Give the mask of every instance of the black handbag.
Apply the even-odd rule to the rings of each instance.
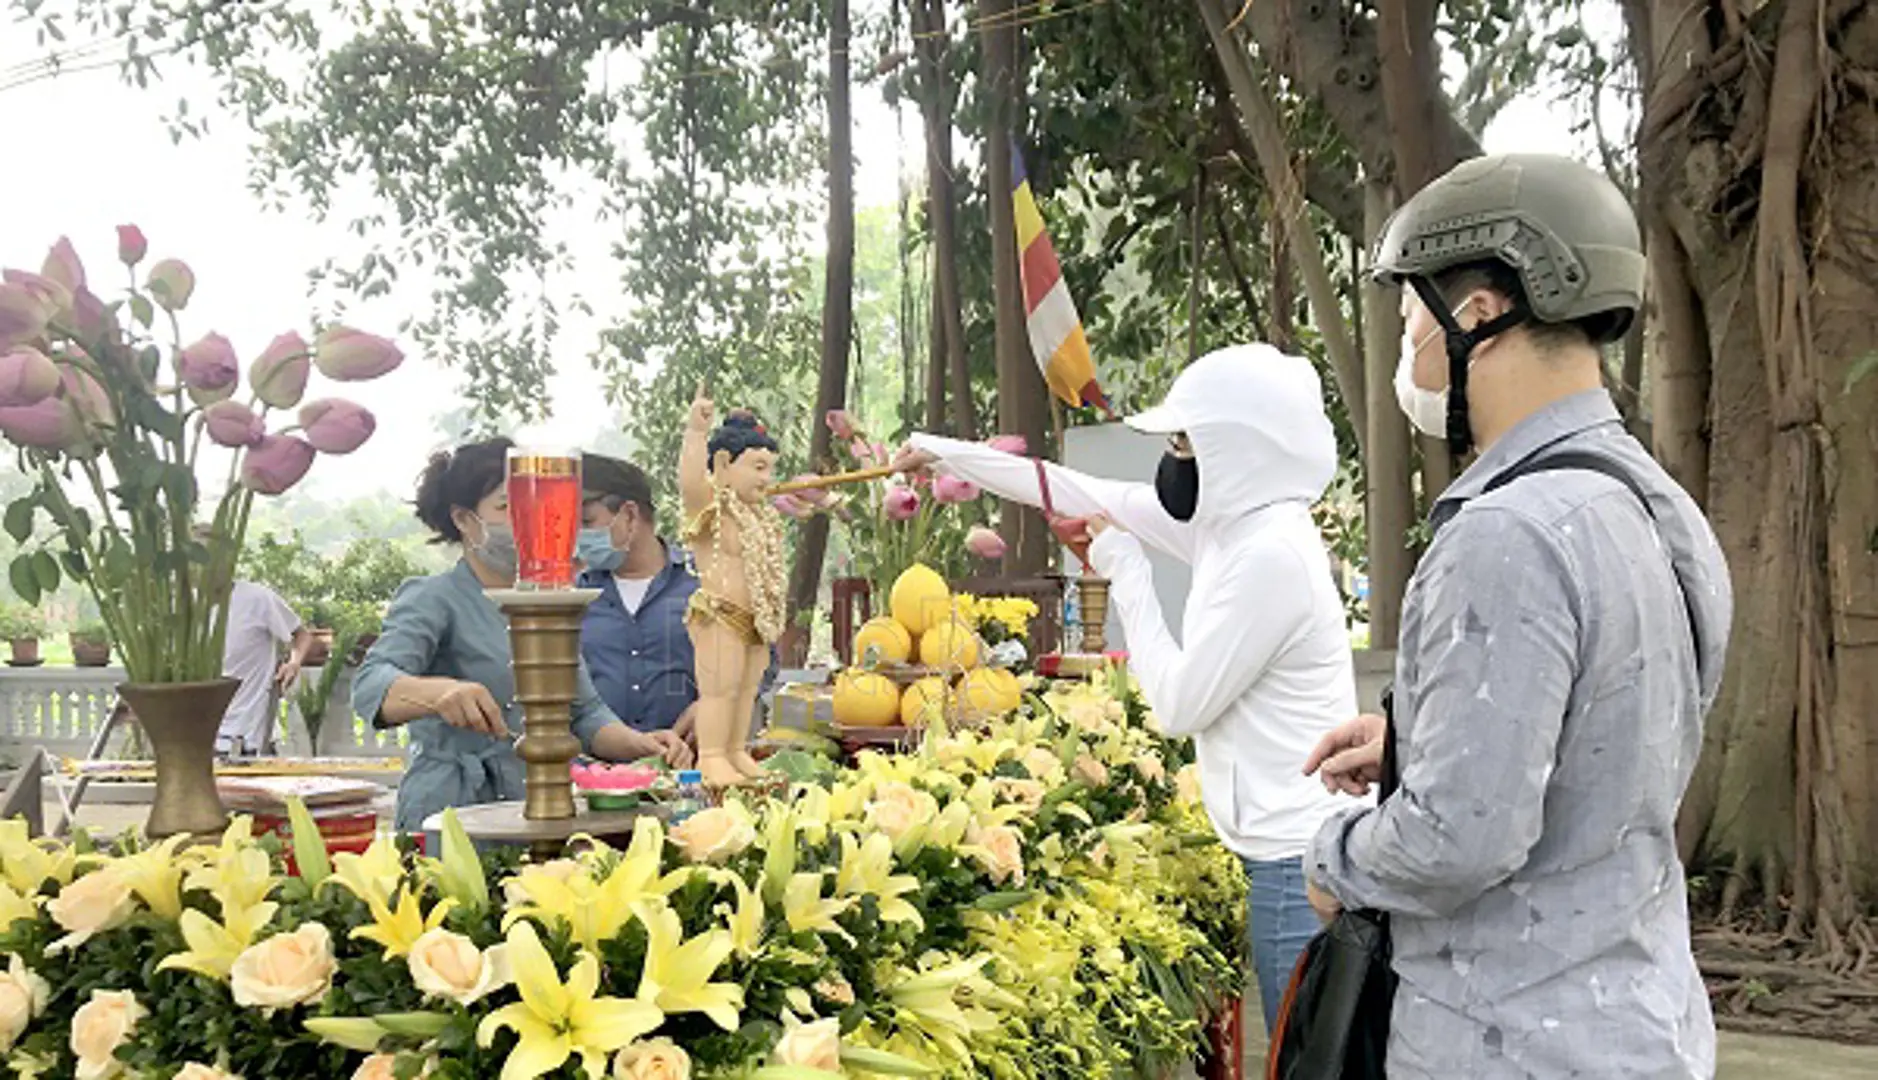
[[[1270,1033],[1266,1080],[1383,1080],[1396,978],[1391,966],[1391,938],[1386,914],[1371,910],[1344,911],[1309,942],[1296,964],[1277,1015],[1276,1030]],[[1383,703],[1386,727],[1378,801],[1389,798],[1398,782],[1391,690],[1384,690]]]

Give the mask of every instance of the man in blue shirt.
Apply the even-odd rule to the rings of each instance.
[[[688,569],[682,551],[658,537],[650,483],[642,470],[618,459],[592,454],[583,456],[583,524],[577,553],[584,566],[578,585],[600,590],[602,595],[585,611],[581,636],[581,649],[600,697],[623,722],[640,731],[672,730],[682,737],[691,738],[692,708],[697,696],[692,645],[684,623],[688,602],[699,581]]]

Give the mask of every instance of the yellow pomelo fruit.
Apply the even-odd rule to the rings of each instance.
[[[898,622],[890,617],[882,616],[871,619],[860,628],[853,641],[853,649],[856,662],[862,664],[905,664],[912,655],[914,644],[912,635]]]
[[[957,621],[947,621],[931,627],[921,637],[919,643],[919,661],[926,666],[946,670],[968,670],[978,666],[980,659],[980,647],[976,633],[969,626]]]
[[[1001,702],[1003,711],[1011,711],[1019,707],[1023,701],[1023,691],[1017,675],[1008,669],[987,669],[994,685],[998,687],[1002,695]]]
[[[1001,670],[980,668],[967,673],[957,691],[960,710],[973,719],[1000,716],[1016,708],[1021,699],[1016,687],[1015,680],[1009,673]]]
[[[906,689],[902,696],[900,710],[901,723],[908,728],[924,728],[934,713],[943,713],[950,692],[945,679],[933,675],[920,679]]]
[[[855,727],[891,727],[900,714],[900,694],[898,688],[890,679],[872,672],[848,670],[837,677],[833,695],[833,716],[837,724]]]
[[[944,580],[937,572],[922,564],[915,564],[900,575],[891,590],[890,607],[893,619],[914,637],[922,636],[931,626],[951,618],[951,594]]]

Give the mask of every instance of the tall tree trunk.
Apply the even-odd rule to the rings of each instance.
[[[1729,18],[1720,0],[1660,6],[1632,0],[1625,7],[1647,89],[1639,142],[1660,310],[1656,431],[1666,462],[1686,485],[1699,481],[1734,577],[1736,612],[1727,676],[1678,825],[1685,854],[1730,870],[1725,908],[1757,886],[1770,913],[1786,912],[1789,933],[1808,933],[1827,960],[1847,967],[1878,947],[1860,912],[1878,895],[1878,720],[1878,383],[1851,380],[1858,359],[1878,352],[1878,280],[1870,270],[1877,261],[1878,192],[1862,174],[1878,148],[1878,99],[1836,81],[1842,73],[1878,69],[1878,9],[1848,0],[1783,0],[1749,19]]]
[[[1275,204],[1277,217],[1284,223],[1291,252],[1297,262],[1316,323],[1323,338],[1340,393],[1361,449],[1368,439],[1362,359],[1349,333],[1340,301],[1325,264],[1317,235],[1289,157],[1270,85],[1240,41],[1227,29],[1228,19],[1214,0],[1197,0],[1213,45]]]
[[[1365,462],[1367,539],[1368,543],[1370,648],[1394,649],[1398,645],[1402,600],[1415,563],[1407,538],[1416,511],[1410,480],[1411,454],[1407,421],[1393,397],[1393,372],[1399,358],[1402,326],[1396,289],[1365,283],[1364,326],[1369,435]],[[1391,208],[1389,186],[1374,179],[1365,184],[1368,240],[1372,244]]]
[[[828,139],[828,172],[829,202],[821,361],[809,461],[818,469],[831,458],[832,434],[823,417],[844,405],[853,335],[852,305],[855,238],[849,60],[850,37],[849,0],[830,0],[829,24]],[[803,614],[815,610],[828,536],[828,518],[818,514],[804,523],[790,580],[788,609],[791,614],[782,649],[786,662],[799,665],[805,661],[809,645],[809,628]]]
[[[951,48],[944,0],[911,0],[920,80],[920,104],[926,133],[929,221],[933,239],[933,375],[929,376],[928,391],[943,400],[950,381],[952,434],[961,439],[975,439],[978,426],[964,335],[958,268],[956,201],[953,178],[953,96],[947,76],[947,56]],[[928,403],[929,430],[940,430],[941,407]]]
[[[985,0],[979,6],[983,53],[983,88],[990,106],[985,135],[993,260],[999,428],[1002,433],[1023,434],[1035,453],[1047,451],[1048,406],[1046,389],[1028,340],[1016,243],[1012,156],[1021,84],[1019,29],[1011,15],[1016,0]],[[1008,547],[1004,571],[1012,575],[1036,574],[1047,568],[1052,542],[1040,512],[1007,504],[1002,515],[1002,528]]]

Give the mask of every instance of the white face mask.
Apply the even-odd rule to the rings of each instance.
[[[1399,407],[1415,429],[1425,436],[1440,438],[1446,437],[1449,389],[1428,390],[1415,383],[1413,373],[1417,357],[1430,342],[1444,334],[1439,325],[1419,342],[1414,341],[1406,324],[1402,333],[1400,357],[1394,378],[1394,385]],[[1467,307],[1464,303],[1452,313],[1456,317]]]

